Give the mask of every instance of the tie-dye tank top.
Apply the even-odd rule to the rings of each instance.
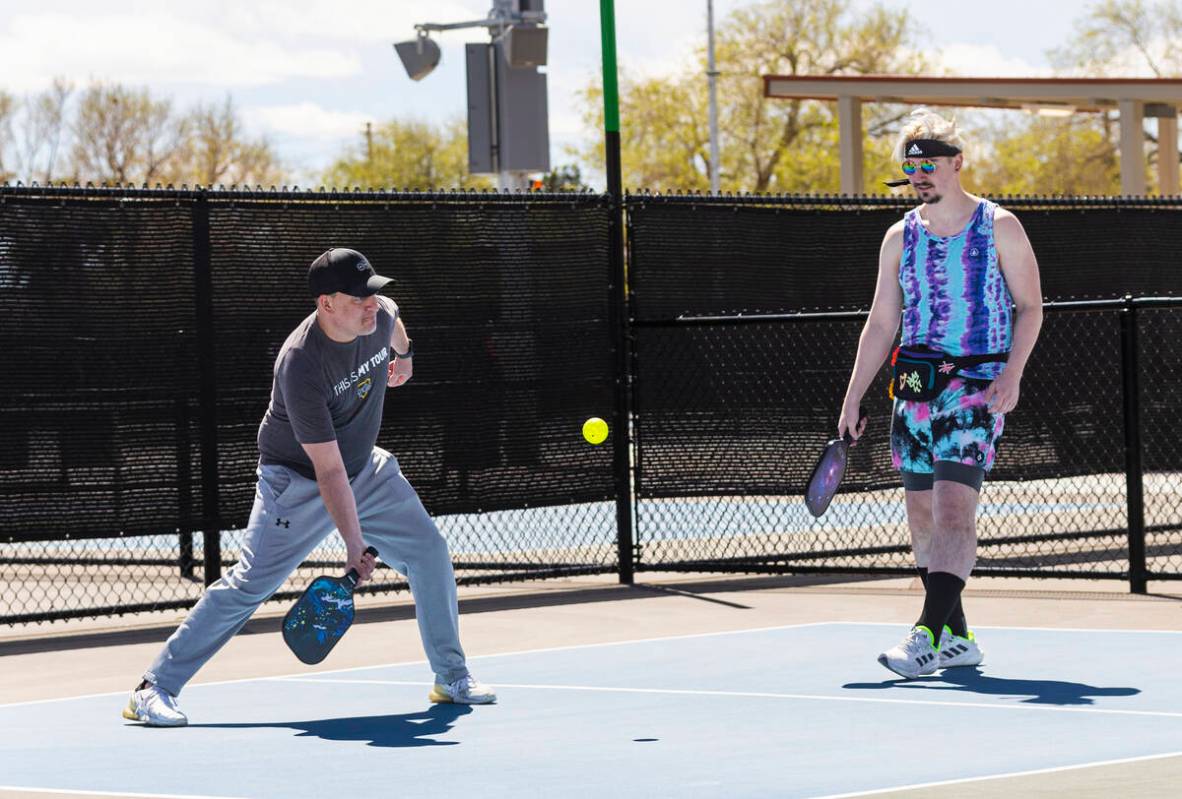
[[[923,344],[952,355],[976,355],[1009,351],[1012,343],[1012,297],[999,267],[994,235],[995,203],[982,199],[964,230],[953,236],[935,236],[925,228],[915,208],[904,216],[904,240],[899,276],[903,297],[901,344],[906,345]],[[964,378],[993,379],[1001,373],[1004,363],[984,363],[962,371]]]

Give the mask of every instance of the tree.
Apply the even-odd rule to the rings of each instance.
[[[284,182],[284,176],[277,157],[266,139],[253,140],[246,138],[231,97],[227,96],[221,105],[199,104],[188,113],[185,129],[187,133],[183,145],[178,151],[176,161],[166,170],[170,181],[176,183],[194,183],[206,186],[222,184],[237,185],[276,185]]]
[[[8,93],[0,90],[0,181],[7,181],[13,178],[14,174],[6,167],[6,152],[12,148],[12,120],[16,107],[16,102],[14,97]]]
[[[83,92],[72,129],[74,139],[73,168],[78,179],[99,182],[127,183],[135,180],[150,183],[168,180],[165,167],[184,147],[188,133],[188,121],[173,114],[171,101],[154,99],[146,89],[135,90],[116,84],[94,83]]]
[[[535,182],[537,190],[548,192],[580,192],[592,190],[583,180],[579,165],[571,164],[557,167]]]
[[[51,182],[56,174],[57,160],[63,139],[67,133],[66,106],[74,86],[59,76],[41,93],[19,100],[4,92],[0,92],[0,179],[9,180]]]
[[[466,122],[456,119],[437,128],[425,122],[392,120],[366,132],[360,143],[347,149],[323,175],[323,184],[336,187],[430,189],[461,188],[486,188],[492,185],[490,178],[472,175],[468,171]]]
[[[975,183],[990,193],[1120,194],[1118,114],[1113,111],[1056,118],[1036,117],[1005,130],[994,128],[982,132],[982,138],[991,142],[993,151],[987,163],[981,161],[968,173]],[[1091,6],[1075,23],[1073,36],[1064,44],[1047,52],[1058,75],[1111,76],[1153,75],[1157,77],[1175,77],[1182,74],[1182,1],[1168,0],[1147,3],[1142,0],[1103,0]],[[1156,136],[1146,130],[1146,141],[1150,144],[1149,161],[1158,159]],[[1149,188],[1155,190],[1156,174],[1151,173]]]
[[[1118,193],[1120,184],[1119,158],[1116,149],[1092,115],[1063,118],[1034,117],[1016,134],[1002,132],[1000,128],[994,129],[991,157],[973,159],[965,173],[965,188],[992,195],[1007,194],[1103,195]]]
[[[720,129],[720,185],[724,191],[830,192],[839,188],[836,109],[820,102],[770,100],[764,97],[762,75],[830,75],[884,73],[917,74],[926,64],[913,48],[909,14],[876,6],[856,12],[848,0],[767,0],[734,11],[718,28],[716,35]],[[669,78],[621,79],[621,156],[625,185],[648,188],[708,190],[709,184],[709,144],[704,46],[696,55],[695,72]],[[867,152],[883,156],[890,146],[875,140],[890,132],[901,115],[896,107],[876,104],[865,108]],[[597,85],[584,90],[585,120],[597,129],[602,127],[602,91]],[[587,161],[602,163],[602,145],[580,153]],[[881,170],[867,170],[867,185],[874,188]]]
[[[55,77],[48,88],[28,102],[26,110],[26,139],[24,169],[26,174],[47,184],[55,180],[58,158],[68,127],[66,116],[67,103],[74,90],[74,85],[62,77]],[[43,164],[43,172],[38,169],[38,163]]]
[[[1099,75],[1144,75],[1147,71],[1160,78],[1182,75],[1182,3],[1177,0],[1158,0],[1152,3],[1141,0],[1101,0],[1090,7],[1085,15],[1074,23],[1074,36],[1063,46],[1049,51],[1048,56],[1057,69],[1066,74]]]

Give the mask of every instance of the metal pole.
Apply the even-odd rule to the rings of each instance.
[[[1137,310],[1130,295],[1125,297],[1125,307],[1120,314],[1122,382],[1128,525],[1130,592],[1141,594],[1147,593],[1147,573],[1145,543],[1143,473],[1140,427],[1140,408]]]
[[[712,194],[718,194],[720,190],[719,157],[717,93],[717,75],[715,61],[713,0],[707,0],[708,54],[709,120],[710,150],[710,190]]]
[[[179,552],[178,563],[181,577],[192,578],[194,574],[193,541],[192,531],[195,527],[192,508],[192,498],[190,422],[188,407],[188,391],[193,387],[185,381],[174,400],[175,425],[176,427],[175,438],[177,469],[177,483]],[[181,346],[181,364],[188,362],[187,347]]]
[[[508,188],[506,174],[501,167],[499,90],[498,81],[498,47],[495,34],[490,33],[491,39],[488,49],[489,85],[491,117],[490,134],[490,146],[492,158],[492,168],[498,175],[498,190],[504,191]]]
[[[606,180],[610,206],[609,245],[611,308],[616,364],[616,393],[613,417],[613,445],[617,523],[617,541],[620,583],[632,584],[634,580],[634,536],[632,510],[629,357],[629,322],[624,245],[624,230],[619,128],[619,109],[613,0],[600,0],[605,134]]]
[[[213,316],[213,283],[211,271],[210,226],[207,191],[202,189],[193,204],[192,231],[194,268],[195,318],[197,337],[197,361],[199,373],[199,420],[201,463],[202,524],[204,553],[204,581],[207,586],[221,577],[219,475],[215,330]]]

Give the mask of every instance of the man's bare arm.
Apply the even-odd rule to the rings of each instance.
[[[388,387],[398,387],[409,381],[413,374],[413,357],[397,357],[397,353],[405,354],[411,352],[411,342],[400,315],[396,318],[390,341],[391,352],[389,357],[387,383]]]
[[[1011,353],[1001,376],[992,382],[986,392],[986,398],[994,412],[1007,413],[1018,404],[1020,381],[1039,334],[1043,320],[1042,295],[1038,266],[1033,250],[1022,226],[1014,214],[999,209],[995,218],[995,243],[998,251],[999,265],[1014,302],[1015,311],[1013,339]]]
[[[321,495],[330,515],[347,547],[347,565],[358,570],[362,580],[367,580],[372,573],[374,562],[371,556],[364,554],[365,545],[362,539],[361,530],[355,499],[337,442],[332,441],[302,445],[312,461]]]

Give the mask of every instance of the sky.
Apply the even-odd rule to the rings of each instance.
[[[18,97],[44,89],[56,75],[82,86],[95,79],[145,88],[183,108],[198,102],[220,102],[230,95],[252,134],[266,136],[294,176],[305,185],[349,145],[359,145],[365,124],[400,118],[438,123],[466,117],[464,43],[489,40],[482,27],[436,34],[443,53],[439,68],[418,83],[409,79],[393,51],[392,43],[414,38],[414,23],[452,23],[486,18],[492,0],[270,0],[181,2],[177,0],[86,0],[0,0],[0,87]],[[1045,51],[1064,42],[1088,3],[1065,0],[882,0],[888,7],[905,10],[916,18],[921,45],[959,74],[985,76],[1036,76],[1050,73]],[[600,73],[599,0],[544,0],[550,30],[547,72],[552,166],[574,162],[567,150],[595,140],[599,133],[584,126],[576,94]],[[617,51],[620,68],[637,77],[683,70],[695,48],[706,41],[706,0],[616,0]],[[749,0],[714,0],[716,25]],[[869,6],[869,0],[852,0],[856,8]]]

